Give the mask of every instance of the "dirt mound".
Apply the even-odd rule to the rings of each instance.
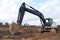
[[[4,34],[2,35],[0,35],[0,40],[2,37],[2,40],[10,40],[11,39],[12,40],[16,40],[14,39],[19,40],[60,40],[60,32],[56,33],[55,29],[51,29],[51,31],[49,32],[40,33],[41,29],[41,27],[20,27],[19,29],[18,25],[15,25],[15,27],[13,29],[18,32],[19,31],[21,33],[16,33],[16,34],[12,36],[8,33],[10,33],[9,28],[10,27],[0,27],[0,34]],[[15,30],[15,28],[16,28],[16,29]],[[4,39],[4,38],[5,38],[6,39]]]
[[[50,32],[51,33],[52,33],[56,34],[56,30],[55,29],[51,29]]]

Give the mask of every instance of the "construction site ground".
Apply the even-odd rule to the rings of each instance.
[[[0,27],[0,40],[60,40],[60,31],[57,31],[55,34],[53,30],[53,32],[45,32],[41,33],[40,30],[41,32],[41,28],[39,27],[20,27],[19,29],[19,33],[18,31],[13,35],[10,34],[9,27]]]

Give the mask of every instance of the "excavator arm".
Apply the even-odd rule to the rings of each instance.
[[[17,23],[19,23],[19,25],[21,25],[25,12],[26,11],[31,13],[39,17],[43,22],[45,25],[45,19],[42,13],[38,11],[30,6],[24,3],[23,3],[20,8],[19,11]],[[27,8],[26,5],[30,7],[32,9]]]

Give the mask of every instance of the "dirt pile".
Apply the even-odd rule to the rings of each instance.
[[[51,33],[52,33],[56,34],[56,30],[55,29],[51,29],[50,32]]]
[[[60,32],[56,33],[55,29],[53,29],[50,32],[44,32],[44,33],[41,33],[41,27],[18,27],[18,25],[15,25],[15,27],[13,28],[17,33],[15,33],[15,35],[12,36],[10,33],[9,27],[0,27],[0,34],[3,34],[3,35],[0,35],[0,39],[2,39],[2,40],[59,40],[60,39]],[[56,34],[55,34],[56,33]]]

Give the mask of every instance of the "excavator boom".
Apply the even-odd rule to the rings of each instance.
[[[38,11],[32,7],[28,5],[31,9],[27,8],[28,7],[24,6],[28,4],[23,3],[20,8],[19,11],[17,23],[18,21],[19,25],[21,25],[25,12],[26,11],[31,13],[39,17],[43,22],[45,25],[45,19],[42,13]]]

